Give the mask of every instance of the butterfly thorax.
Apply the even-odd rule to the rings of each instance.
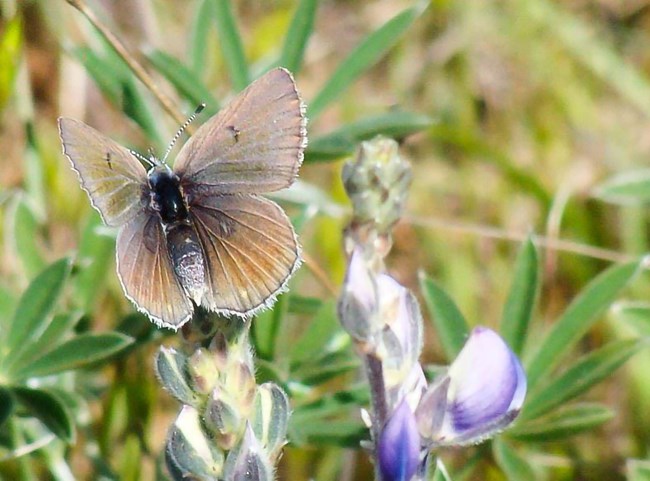
[[[180,179],[165,165],[160,165],[155,167],[149,172],[148,177],[151,195],[151,207],[159,213],[162,221],[166,226],[175,224],[187,220],[188,216],[188,210],[184,201],[180,186]]]

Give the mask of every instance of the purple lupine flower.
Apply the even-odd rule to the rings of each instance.
[[[415,417],[406,400],[402,400],[387,421],[381,433],[377,447],[377,457],[383,481],[407,481],[411,479],[418,467],[421,444]]]
[[[516,418],[522,406],[526,392],[526,380],[524,371],[518,359],[499,335],[490,329],[483,327],[476,327],[472,332],[465,345],[444,376],[431,386],[424,395],[416,412],[421,434],[435,445],[453,445],[474,444],[482,441],[502,430]]]
[[[342,325],[353,338],[362,341],[367,341],[373,330],[374,315],[377,310],[377,286],[366,263],[363,252],[359,247],[355,247],[349,260],[345,280],[338,307],[339,315]]]

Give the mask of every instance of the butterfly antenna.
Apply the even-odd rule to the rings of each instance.
[[[162,163],[166,163],[165,162],[167,158],[174,146],[177,141],[185,130],[201,111],[205,108],[206,104],[202,102],[196,109],[192,115],[183,123],[174,136],[171,141],[165,152],[164,156],[162,158]]]
[[[138,159],[148,165],[152,167],[155,165],[151,160],[145,157],[138,152],[133,150],[129,150],[130,153]]]

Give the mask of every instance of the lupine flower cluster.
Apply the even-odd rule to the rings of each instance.
[[[174,479],[214,479],[268,481],[274,480],[274,467],[285,443],[289,412],[287,395],[274,383],[255,384],[253,360],[248,341],[248,328],[241,322],[242,331],[236,336],[228,336],[221,332],[214,337],[207,348],[198,347],[190,356],[171,348],[161,348],[156,359],[156,369],[162,384],[183,406],[169,433],[165,452],[167,466]]]
[[[433,459],[429,454],[439,446],[475,444],[488,438],[507,427],[519,413],[526,393],[526,378],[520,362],[497,333],[485,327],[477,327],[471,333],[460,353],[445,372],[428,382],[418,361],[422,347],[422,316],[415,296],[385,272],[384,259],[390,248],[390,230],[402,213],[410,178],[410,167],[398,154],[397,144],[391,140],[379,138],[363,144],[356,161],[347,165],[344,173],[345,187],[353,203],[354,214],[347,233],[347,244],[350,254],[346,278],[339,302],[339,315],[343,326],[353,339],[357,350],[364,360],[372,396],[372,410],[363,414],[373,436],[368,446],[373,452],[378,479],[385,481],[424,479]]]

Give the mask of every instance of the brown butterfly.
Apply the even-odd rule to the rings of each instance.
[[[299,246],[290,220],[277,204],[257,195],[289,187],[297,176],[307,142],[305,109],[290,73],[279,67],[267,73],[242,92],[227,106],[201,126],[182,148],[172,169],[164,162],[174,142],[194,116],[179,130],[162,160],[152,156],[148,159],[123,147],[84,123],[70,118],[59,118],[59,130],[64,153],[69,159],[93,205],[107,225],[120,227],[117,239],[117,272],[126,296],[158,325],[177,329],[190,319],[196,305],[217,313],[247,317],[272,304],[300,263]],[[150,164],[148,172],[140,161]]]

